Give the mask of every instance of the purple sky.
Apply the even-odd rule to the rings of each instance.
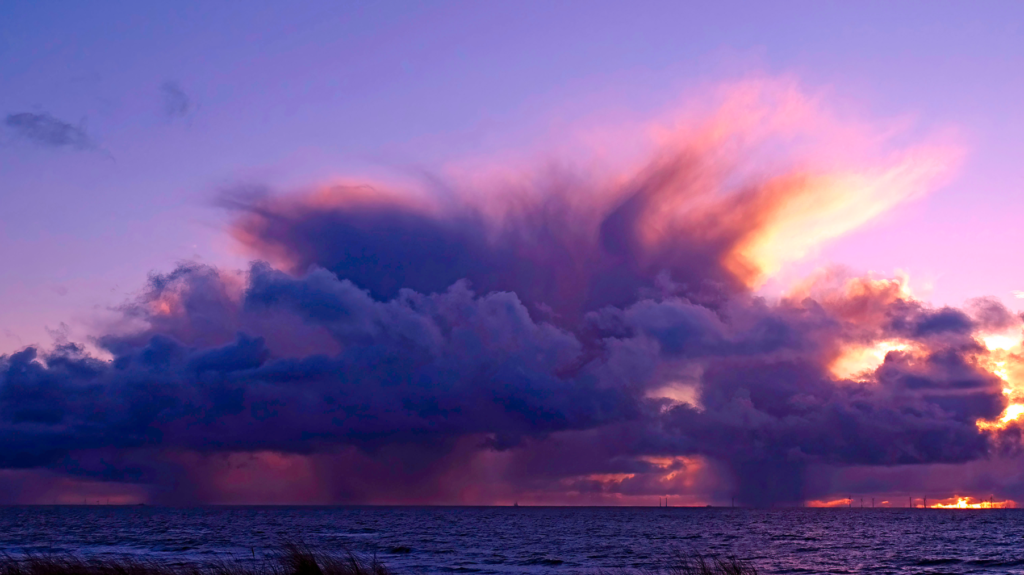
[[[883,385],[904,386],[910,373],[948,383],[962,376],[986,391],[949,410],[943,425],[997,415],[992,382],[942,354],[968,357],[966,341],[1011,324],[977,308],[941,309],[990,295],[1014,312],[1024,309],[1024,275],[1014,258],[1024,212],[1024,4],[1017,2],[538,2],[68,3],[15,1],[0,4],[0,347],[0,358],[33,345],[49,350],[55,339],[85,342],[100,357],[152,369],[153,346],[167,336],[185,347],[169,347],[193,375],[222,351],[269,382],[284,369],[266,358],[304,357],[299,373],[321,373],[310,356],[359,348],[359,378],[376,369],[360,363],[395,342],[368,344],[317,305],[342,305],[408,336],[390,300],[401,286],[429,295],[406,310],[414,322],[442,326],[452,308],[504,309],[532,335],[510,354],[548,354],[524,390],[554,415],[526,424],[513,417],[499,429],[477,428],[493,416],[470,393],[438,396],[470,415],[454,424],[445,468],[514,466],[565,481],[577,476],[598,482],[629,471],[615,456],[585,472],[553,471],[556,447],[517,452],[520,440],[555,434],[570,452],[579,436],[635,420],[649,396],[619,398],[621,413],[573,411],[577,395],[547,397],[546,377],[568,377],[599,404],[620,359],[609,343],[618,321],[669,350],[667,331],[652,325],[652,290],[668,281],[713,281],[737,309],[684,292],[701,311],[678,312],[729,342],[731,353],[776,353],[759,322],[800,332],[799,341],[866,342],[911,354],[872,375]],[[743,206],[714,201],[703,217],[658,226],[656,198],[633,215],[595,199],[605,221],[573,204],[561,224],[601,225],[598,248],[547,222],[520,222],[495,241],[490,198],[453,196],[449,203],[345,193],[311,197],[309,191],[337,181],[425,182],[442,173],[471,188],[476,169],[500,175],[557,162],[630,175],[652,149],[650,134],[721,88],[744,84],[796,87],[814,112],[808,141],[760,142],[746,163],[796,155],[814,161],[861,159],[869,167],[904,165],[893,154],[927,148],[944,169],[915,195],[893,184],[891,206],[884,185],[872,200],[838,205],[841,215],[881,204],[878,215],[806,234],[808,254],[786,253],[765,278],[754,278],[736,268],[740,255],[762,265],[760,221],[740,230],[729,224]],[[836,333],[785,306],[765,311],[747,297],[752,293],[774,302],[807,275],[835,264],[874,277],[909,276],[914,306],[889,309],[890,324],[820,296],[829,318],[876,331]],[[190,459],[207,447],[165,420],[171,458],[136,454],[139,444],[78,444],[85,468],[97,449],[132,451],[124,469],[177,469],[198,487],[166,500],[221,501],[223,476]],[[325,496],[314,481],[341,464],[304,443],[251,445],[224,432],[231,458],[252,452],[272,469],[301,468],[309,498],[282,496],[279,501],[395,501],[365,485]],[[675,445],[663,452],[646,445],[622,450],[649,466],[653,457],[706,458],[741,474],[774,459]],[[976,438],[942,426],[957,449],[930,451],[933,428],[922,429],[913,463],[953,466],[978,457]],[[396,453],[372,451],[376,428],[354,426],[359,450],[338,456],[387,469],[392,458],[409,466],[407,477],[422,477],[399,441]],[[506,300],[435,293],[466,277],[481,292],[509,290],[529,313],[524,320]],[[708,175],[737,151],[689,141],[703,165],[676,171]],[[713,371],[723,349],[700,350],[714,384],[728,390],[749,363]],[[245,298],[228,270],[245,270],[255,255],[292,274],[255,273]],[[569,274],[562,252],[538,253],[527,235],[551,233],[567,253],[589,257]],[[528,484],[515,479],[500,493],[463,485],[464,501],[500,502]],[[799,205],[796,180],[779,181],[780,193],[758,195],[768,208]],[[681,255],[644,234],[674,229],[693,250]],[[651,259],[615,278],[607,270],[623,253]],[[394,265],[388,273],[362,267],[353,244]],[[223,197],[258,188],[286,199],[244,199],[225,210]],[[815,369],[833,366],[829,350],[800,348]],[[853,406],[851,391],[829,380],[827,400]],[[454,495],[427,487],[403,501],[453,500]],[[495,452],[473,453],[474,433],[492,433]],[[859,455],[821,461],[869,468],[880,460]],[[216,266],[221,276],[193,267],[161,280],[182,261]],[[465,366],[433,365],[408,377],[430,378]],[[715,464],[700,463],[692,481],[714,483]],[[883,284],[866,284],[872,301],[895,302]],[[855,490],[871,482],[851,473],[833,485]],[[12,425],[50,416],[26,408],[13,414]],[[682,415],[674,423],[712,444],[722,436],[700,435]],[[266,338],[269,352],[245,338],[234,340],[234,330]],[[3,475],[26,464],[0,462],[0,481],[28,481]],[[370,290],[371,300],[355,296],[339,278]],[[391,414],[390,395],[363,399]],[[679,384],[659,370],[644,385]],[[737,118],[726,111],[721,122],[745,138]],[[749,501],[789,500],[793,493],[761,494]],[[394,429],[416,435],[423,429],[403,420]],[[388,285],[396,268],[409,275],[405,284]],[[616,306],[623,317],[586,316]],[[804,444],[808,457],[823,457],[824,447]],[[170,359],[159,376],[178,381]],[[128,385],[112,370],[103,385]],[[699,502],[725,496],[706,486]],[[605,363],[593,364],[592,346],[601,347]],[[267,499],[259,490],[231,501]],[[815,483],[807,497],[833,493]],[[626,495],[663,493],[648,485]],[[1024,479],[1005,493],[1024,496]],[[575,364],[550,357],[580,353]],[[676,356],[657,364],[681,369]],[[792,378],[821,376],[809,367]],[[723,248],[721,238],[750,245]],[[308,298],[329,293],[332,304]],[[44,472],[61,474],[49,459]],[[895,493],[908,479],[888,483]]]
[[[819,258],[861,271],[908,271],[912,282],[934,286],[929,299],[956,304],[979,294],[995,295],[1016,306],[1010,291],[1024,288],[1024,278],[1004,252],[1021,240],[1018,216],[1024,208],[1024,109],[1023,8],[1019,2],[961,3],[708,2],[574,3],[375,2],[247,3],[245,7],[183,2],[148,6],[99,2],[75,6],[43,2],[6,2],[0,9],[0,112],[42,112],[84,129],[96,147],[91,150],[39,146],[6,132],[0,141],[0,256],[5,272],[0,279],[0,351],[51,340],[44,329],[65,322],[74,334],[84,334],[96,307],[116,305],[141,285],[147,273],[193,257],[216,263],[242,264],[221,232],[225,216],[208,204],[217,189],[249,182],[282,189],[314,184],[345,173],[397,173],[477,156],[555,150],[563,128],[613,118],[648,119],[674,107],[694,86],[756,74],[791,74],[813,90],[826,90],[837,104],[872,118],[906,119],[923,128],[954,131],[968,155],[951,183],[861,231],[824,247]],[[177,113],[168,113],[168,81],[184,96]]]

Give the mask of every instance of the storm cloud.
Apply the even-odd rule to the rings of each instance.
[[[891,206],[893,195],[910,198],[927,174],[918,154],[857,172],[882,179],[886,193],[865,192],[850,201],[844,179],[805,169],[753,175],[738,169],[735,142],[691,135],[625,176],[600,181],[574,174],[531,179],[531,189],[482,189],[454,181],[448,194],[416,194],[374,183],[329,185],[312,192],[224,200],[236,216],[232,233],[257,259],[244,273],[187,262],[167,274],[154,274],[138,298],[122,306],[123,323],[95,339],[96,354],[68,342],[46,352],[31,348],[0,358],[0,467],[142,486],[157,501],[239,501],[253,484],[286,484],[300,501],[355,502],[499,501],[525,494],[543,500],[614,501],[700,489],[710,501],[763,505],[800,503],[819,489],[807,483],[808,469],[924,466],[981,460],[1016,449],[1016,424],[992,426],[1010,402],[986,336],[1020,329],[1020,320],[994,300],[976,300],[962,309],[932,307],[914,298],[899,280],[836,274],[817,277],[772,301],[756,295],[761,280],[788,257]]]

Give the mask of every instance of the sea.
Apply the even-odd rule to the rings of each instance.
[[[422,573],[539,574],[601,573],[666,569],[680,556],[735,557],[752,563],[761,573],[1024,573],[1024,510],[860,509],[801,509],[558,507],[218,507],[181,508],[141,506],[0,506],[0,553],[14,557],[71,553],[85,557],[130,557],[178,563],[205,564],[267,560],[289,543],[302,544],[321,552],[375,557],[398,575]]]

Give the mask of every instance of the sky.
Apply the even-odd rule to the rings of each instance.
[[[646,504],[668,494],[693,504],[827,502],[855,493],[1024,498],[1014,411],[1024,275],[1013,262],[1024,204],[1024,78],[1024,7],[1018,2],[777,2],[380,2],[88,4],[0,2],[0,325],[0,432],[19,447],[0,462],[0,481],[18,502],[75,501],[97,495],[127,502],[265,502]],[[340,469],[363,468],[365,478],[338,482]],[[759,486],[743,482],[751,470],[771,479]]]

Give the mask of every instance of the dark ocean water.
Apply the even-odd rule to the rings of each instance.
[[[169,508],[149,507],[65,507],[0,507],[0,551],[10,554],[68,552],[89,556],[130,555],[179,562],[253,561],[275,551],[284,542],[302,542],[325,551],[374,554],[398,573],[563,573],[661,567],[677,552],[736,557],[752,561],[765,573],[1024,573],[1024,510],[797,509],[777,510],[660,508],[254,507]]]

